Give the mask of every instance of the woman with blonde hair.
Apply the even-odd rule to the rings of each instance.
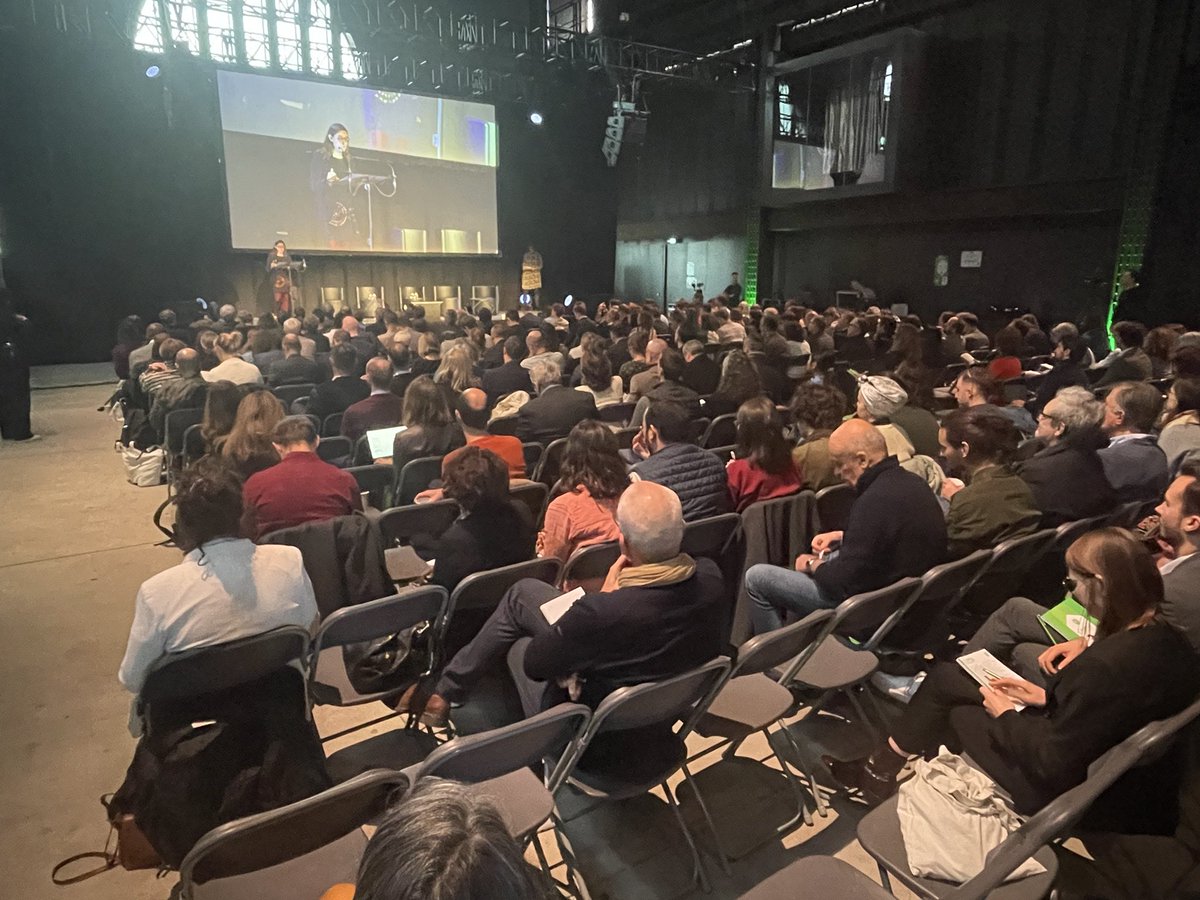
[[[243,398],[239,405],[233,427],[222,448],[222,456],[244,479],[277,463],[279,458],[271,438],[275,427],[284,416],[281,402],[269,391],[255,390]]]

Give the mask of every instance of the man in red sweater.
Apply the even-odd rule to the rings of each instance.
[[[292,416],[281,420],[273,432],[272,441],[281,458],[279,463],[251,476],[243,486],[244,509],[242,533],[256,540],[271,532],[305,523],[347,515],[362,508],[360,491],[354,476],[321,460],[315,452],[319,439],[311,420],[304,416]]]

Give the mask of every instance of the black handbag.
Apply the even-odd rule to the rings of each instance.
[[[359,693],[368,694],[403,690],[429,672],[432,664],[432,622],[426,621],[412,627],[371,641],[343,646],[343,658],[350,682]]]

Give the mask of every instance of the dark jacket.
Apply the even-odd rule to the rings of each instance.
[[[462,580],[472,574],[532,559],[535,554],[536,529],[527,505],[511,500],[501,505],[482,507],[457,519],[444,533],[429,546],[428,556],[434,560],[434,568],[430,581],[452,592]],[[424,554],[424,548],[418,545],[418,550]]]
[[[857,492],[837,555],[815,569],[813,577],[827,596],[835,603],[855,594],[884,587],[904,577],[923,575],[929,569],[945,561],[947,540],[945,519],[937,499],[924,479],[901,468],[895,457],[890,456],[862,473],[856,485]]]
[[[352,404],[367,397],[370,392],[370,387],[358,377],[348,375],[337,377],[328,382],[317,384],[310,395],[307,413],[322,419],[335,413],[343,413]]]
[[[914,448],[915,453],[937,459],[940,453],[938,438],[939,425],[935,416],[926,409],[910,404],[895,410],[890,417],[891,423],[902,429],[908,437]]]
[[[523,442],[537,442],[546,445],[559,438],[565,437],[575,425],[584,420],[597,418],[598,414],[593,395],[587,392],[579,391],[560,385],[551,385],[544,390],[542,394],[532,399],[521,408],[518,414],[517,435]]]
[[[1042,527],[1055,527],[1065,522],[1097,516],[1112,510],[1117,498],[1105,474],[1103,465],[1096,451],[1104,442],[1104,436],[1097,429],[1072,437],[1068,436],[1016,465],[1016,473],[1030,485],[1036,504],[1043,514]]]
[[[720,366],[706,354],[702,353],[686,364],[682,380],[684,385],[701,395],[708,395],[715,391],[720,378]]]
[[[396,434],[393,445],[393,464],[397,483],[404,465],[411,460],[433,456],[443,456],[451,450],[465,445],[465,439],[461,427],[456,423],[438,427],[413,426]]]
[[[524,369],[518,361],[511,361],[495,367],[485,370],[481,378],[481,388],[487,393],[489,405],[494,406],[497,401],[507,394],[520,390],[526,391],[532,395],[533,389],[528,370]]]
[[[311,383],[316,384],[325,380],[326,374],[324,368],[313,359],[309,359],[300,355],[296,355],[275,361],[270,366],[267,375],[267,383],[272,387],[283,385]]]
[[[1161,450],[1154,435],[1137,435],[1125,439],[1117,438],[1108,446],[1097,451],[1107,479],[1114,490],[1119,502],[1145,501],[1162,499],[1170,480],[1165,453]]]
[[[692,443],[670,443],[646,459],[634,465],[631,470],[639,479],[657,483],[669,488],[679,496],[685,520],[690,521],[730,512],[730,504],[725,466],[714,454]]]
[[[1038,382],[1034,402],[1032,406],[1035,412],[1041,410],[1062,388],[1070,386],[1088,386],[1087,368],[1081,364],[1062,360],[1055,363],[1052,369]]]
[[[754,503],[741,512],[742,542],[744,546],[743,572],[756,564],[768,564],[791,568],[799,555],[810,551],[812,539],[817,531],[817,511],[814,494],[810,491],[803,491],[797,495]],[[751,602],[742,577],[738,579],[739,593],[732,624],[731,639],[734,644],[739,645],[754,635],[750,616]]]
[[[695,419],[701,417],[701,409],[699,399],[699,394],[692,389],[678,382],[663,380],[657,384],[644,395],[644,399],[653,402],[667,402],[674,403],[687,410],[689,417]],[[635,416],[634,421],[640,421],[640,418]]]
[[[700,558],[692,577],[674,585],[626,587],[607,593],[586,594],[549,630],[533,638],[524,655],[525,674],[533,680],[551,682],[544,702],[548,705],[566,699],[564,692],[552,686],[555,678],[578,673],[584,681],[581,701],[594,708],[616,688],[675,676],[710,661],[721,652],[721,633],[726,615],[725,585],[720,572],[713,560]],[[653,770],[681,743],[668,724],[604,735],[590,746],[580,766],[587,772],[601,772],[618,765],[627,776],[631,771]]]
[[[1148,381],[1153,375],[1153,364],[1147,354],[1140,348],[1132,348],[1124,351],[1106,367],[1092,387],[1098,389],[1126,381]]]
[[[996,465],[978,471],[969,484],[952,497],[947,515],[947,527],[950,556],[957,559],[981,549],[990,549],[1008,539],[1030,534],[1038,528],[1042,518],[1028,484],[1005,465]]]
[[[353,404],[344,411],[341,426],[341,434],[354,442],[368,431],[376,429],[394,427],[400,424],[404,400],[388,391],[380,394],[371,395]]]

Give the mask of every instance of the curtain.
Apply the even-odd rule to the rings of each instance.
[[[883,92],[887,60],[875,57],[868,66],[856,65],[857,61],[851,60],[850,78],[844,87],[830,89],[827,95],[824,137],[825,174],[846,172],[861,173],[868,157],[882,151],[881,138],[886,134],[887,108]]]

